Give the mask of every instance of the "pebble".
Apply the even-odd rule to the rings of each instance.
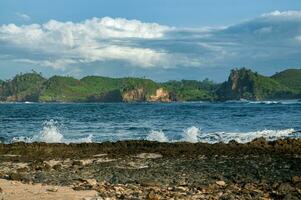
[[[223,181],[216,181],[216,184],[220,186],[225,186],[227,184]]]
[[[47,188],[46,190],[49,192],[57,192],[58,190],[58,188],[56,187],[52,187],[54,188]]]
[[[297,183],[301,182],[301,176],[295,176],[293,177],[292,178],[292,183],[296,184]]]

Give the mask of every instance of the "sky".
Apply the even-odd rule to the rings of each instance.
[[[88,75],[97,75],[115,77],[133,76],[150,78],[159,81],[187,79],[201,80],[207,78],[220,82],[226,80],[231,68],[247,67],[265,75],[270,75],[288,68],[301,68],[301,0],[148,0],[112,0],[108,1],[100,0],[0,0],[0,78],[5,80],[11,78],[18,73],[34,70],[40,72],[47,77],[54,75],[74,76],[78,78]]]

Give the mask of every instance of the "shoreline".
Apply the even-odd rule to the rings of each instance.
[[[111,102],[107,101],[94,101],[96,102],[90,101],[0,101],[0,104],[18,103],[29,104],[33,104],[31,103],[38,104],[69,104],[67,103],[74,104],[81,104],[79,103],[92,104],[102,103],[105,104],[118,104],[125,103],[123,104],[143,103],[149,103],[151,104],[164,103],[168,104],[173,103],[197,103],[201,102],[208,103],[214,103],[235,102],[274,102],[289,101],[295,101],[296,103],[301,102],[301,98],[286,98],[280,99],[282,98],[278,98],[276,99],[263,99],[259,100],[251,99],[238,99],[218,100],[205,100],[187,101],[183,101],[179,100],[175,101],[122,101],[118,102],[114,101]]]
[[[227,144],[221,143],[214,144],[198,143],[164,143],[145,141],[130,141],[95,143],[67,144],[25,143],[0,144],[0,178],[10,181],[20,181],[27,184],[41,184],[70,187],[74,190],[93,190],[98,192],[99,199],[107,197],[114,199],[164,199],[168,198],[189,199],[221,199],[277,199],[292,198],[301,199],[301,139],[289,139],[269,141],[260,138],[249,143],[241,144],[233,141]]]

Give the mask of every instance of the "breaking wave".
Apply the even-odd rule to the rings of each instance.
[[[146,140],[151,141],[165,142],[169,142],[168,138],[165,135],[163,131],[157,131],[151,130],[149,134],[146,138]]]
[[[228,143],[233,140],[239,143],[246,143],[251,141],[257,138],[264,138],[269,141],[280,139],[289,138],[300,137],[301,133],[297,133],[294,129],[272,130],[265,130],[246,132],[203,132],[200,128],[193,126],[183,130],[182,133],[177,135],[180,139],[174,139],[170,138],[161,130],[157,131],[152,129],[145,138],[145,139],[149,141],[168,142],[186,142],[195,143],[199,142],[208,143],[216,143],[221,142]],[[30,137],[26,137],[22,136],[18,137],[14,137],[10,142],[23,142],[30,143],[35,142],[58,143],[91,143],[94,136],[90,134],[89,136],[80,138],[71,138],[73,139],[65,138],[59,129],[59,126],[57,122],[53,120],[43,122],[43,127],[41,131],[37,134]],[[98,140],[94,142],[103,142]],[[137,139],[132,136],[132,139]]]
[[[183,131],[181,139],[175,140],[168,139],[168,138],[163,131],[151,131],[149,135],[146,138],[146,140],[164,142],[189,142],[194,143],[198,142],[209,143],[216,143],[221,142],[228,143],[233,140],[239,143],[245,143],[250,142],[257,138],[264,138],[269,141],[270,141],[292,137],[295,132],[295,129],[273,130],[266,130],[247,132],[219,132],[207,133],[203,132],[198,127],[193,126],[188,128]]]
[[[91,143],[92,141],[93,135],[89,135],[88,137],[75,139],[66,139],[60,132],[59,127],[58,129],[58,124],[57,122],[53,120],[50,120],[43,123],[43,128],[40,132],[40,133],[31,137],[23,137],[25,136],[18,137],[14,137],[12,140],[12,142],[24,142],[28,143],[37,142],[56,143]]]
[[[299,100],[279,100],[275,101],[277,100],[272,101],[267,100],[263,101],[253,101],[242,99],[240,100],[229,100],[225,102],[229,104],[235,103],[238,104],[255,104],[270,105],[281,104],[285,105],[290,104],[301,104],[301,101]]]

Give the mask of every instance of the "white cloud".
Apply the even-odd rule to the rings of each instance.
[[[263,14],[262,17],[282,17],[289,18],[287,17],[292,18],[300,18],[301,16],[301,12],[296,10],[297,11],[290,10],[292,11],[282,11],[282,12],[278,10],[268,13]]]
[[[25,21],[27,21],[31,20],[31,17],[23,13],[16,13],[17,16],[21,19]]]
[[[79,23],[67,22],[61,22],[53,20],[41,25],[37,24],[18,26],[14,24],[2,25],[0,28],[0,41],[12,46],[13,48],[17,48],[34,53],[38,53],[55,58],[51,62],[47,60],[39,61],[41,65],[51,66],[55,68],[64,67],[64,65],[73,64],[77,61],[90,62],[112,60],[122,60],[141,67],[153,67],[159,65],[168,63],[168,53],[163,51],[154,50],[149,48],[133,47],[130,40],[136,39],[140,39],[146,40],[162,38],[166,32],[173,29],[173,28],[153,23],[143,23],[137,20],[128,20],[119,18],[115,19],[106,17],[100,19],[96,18]],[[128,39],[129,45],[121,44]]]
[[[54,69],[70,70],[93,63],[100,63],[106,66],[106,62],[122,63],[126,66],[134,67],[138,69],[178,68],[193,67],[216,67],[244,65],[277,65],[282,62],[293,63],[301,63],[300,53],[301,35],[301,11],[275,11],[235,25],[226,27],[180,28],[171,27],[153,23],[145,23],[140,21],[106,17],[89,19],[85,21],[76,23],[72,22],[62,22],[51,20],[44,24],[34,24],[18,26],[14,24],[0,25],[0,54],[11,55],[6,59],[29,64],[50,67]]]

